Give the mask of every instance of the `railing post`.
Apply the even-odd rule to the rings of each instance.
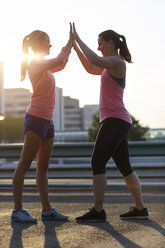
[[[58,164],[63,164],[64,162],[64,158],[58,158]]]
[[[0,161],[0,165],[5,165],[7,160],[6,158],[1,158]]]

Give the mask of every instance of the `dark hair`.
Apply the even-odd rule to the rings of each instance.
[[[121,57],[122,58],[129,63],[132,63],[131,59],[131,55],[128,49],[125,37],[124,36],[119,34],[112,30],[107,30],[99,34],[99,38],[100,38],[106,41],[107,42],[112,39],[114,42],[116,50],[119,50],[119,54]]]
[[[33,51],[37,51],[38,49],[38,42],[40,42],[46,38],[44,37],[50,37],[44,32],[39,30],[35,30],[28,35],[24,37],[22,44],[22,51],[25,57],[23,61],[21,63],[21,81],[23,81],[25,79],[28,66],[28,57],[29,53],[28,48],[31,47]]]

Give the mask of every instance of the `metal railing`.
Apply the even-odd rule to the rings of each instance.
[[[72,186],[85,185],[91,186],[92,184],[88,182],[92,177],[92,173],[91,169],[90,160],[92,154],[94,143],[66,143],[60,144],[54,143],[48,174],[50,179],[53,186],[65,186],[67,185]],[[150,142],[129,142],[130,159],[133,166],[140,178],[151,185],[157,185],[165,187],[165,141],[158,142],[154,141]],[[11,181],[17,162],[20,157],[21,151],[24,144],[0,144],[0,160],[5,160],[0,166],[0,185],[2,186],[7,185],[11,186]],[[108,179],[119,181],[121,182],[122,177],[120,173],[117,169],[113,161],[112,160],[108,162],[107,169],[107,175]],[[26,176],[26,179],[33,180],[33,183],[25,183],[27,187],[27,185],[35,186],[36,166],[35,160]],[[9,180],[10,182],[6,184],[5,180]],[[78,183],[74,183],[78,179]],[[69,184],[67,180],[71,180]],[[59,181],[63,179],[63,182]],[[110,185],[112,186],[112,182]]]
[[[92,152],[94,144],[94,143],[90,142],[88,143],[54,143],[53,150],[51,157],[56,158],[77,157],[91,157]],[[155,141],[138,141],[136,142],[129,142],[129,150],[130,156],[165,156],[165,141],[159,141],[161,142]],[[24,144],[20,143],[18,144],[0,144],[0,158],[19,158],[20,156],[23,145]]]

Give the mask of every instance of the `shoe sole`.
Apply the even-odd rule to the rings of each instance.
[[[45,217],[40,218],[44,221],[67,221],[68,219],[69,218],[62,219],[58,218],[60,219],[46,217]]]
[[[38,221],[36,220],[31,221],[27,220],[29,221],[24,220],[12,219],[11,218],[11,222],[16,223],[36,223]]]
[[[106,219],[101,220],[93,219],[91,220],[75,220],[78,222],[106,222]]]
[[[149,219],[149,216],[135,216],[131,217],[119,217],[123,220],[145,220]]]

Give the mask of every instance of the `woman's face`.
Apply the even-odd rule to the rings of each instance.
[[[98,38],[98,50],[101,51],[102,55],[105,57],[110,55],[110,50],[111,44],[110,46],[110,41],[106,42],[106,41],[100,38]]]
[[[40,44],[39,47],[39,51],[44,55],[49,55],[50,53],[50,48],[52,47],[50,43],[50,38],[48,36],[44,36],[46,37],[38,44]]]

